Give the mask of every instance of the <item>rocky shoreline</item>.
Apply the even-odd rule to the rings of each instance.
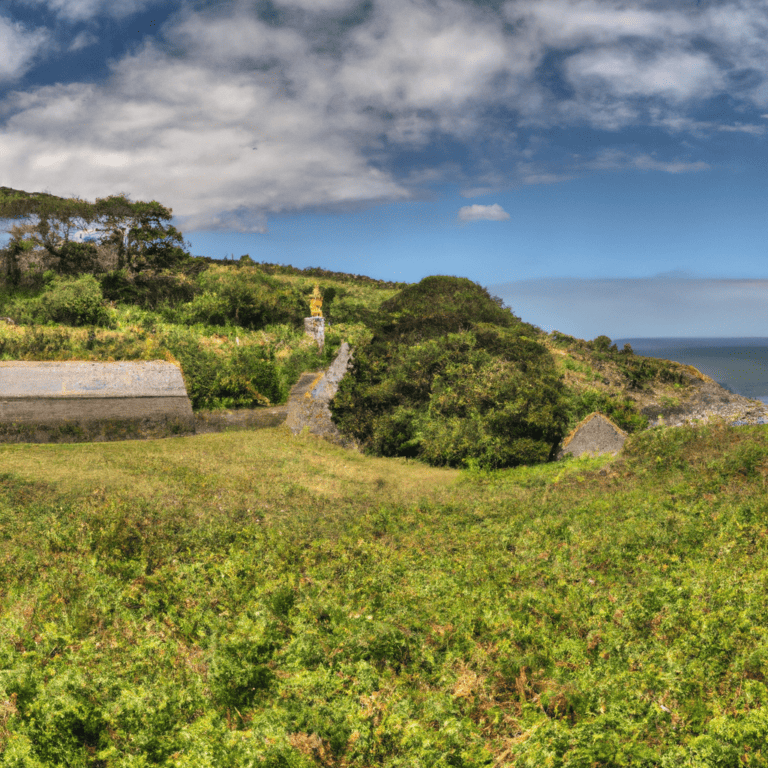
[[[681,426],[694,423],[706,423],[716,420],[721,420],[734,426],[747,425],[768,424],[768,405],[728,391],[713,380],[694,369],[695,373],[689,373],[688,392],[678,405],[669,405],[649,404],[642,408],[640,412],[649,418],[650,426]]]

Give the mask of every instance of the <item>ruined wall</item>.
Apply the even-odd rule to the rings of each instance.
[[[340,381],[346,373],[352,358],[352,350],[347,342],[343,342],[336,358],[327,371],[316,374],[304,374],[292,391],[288,404],[286,424],[294,434],[298,434],[306,427],[311,433],[321,435],[341,445],[351,445],[351,442],[342,436],[332,421],[329,404],[337,392]]]

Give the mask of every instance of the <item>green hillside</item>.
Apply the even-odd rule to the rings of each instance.
[[[0,768],[348,768],[637,766],[705,768],[768,766],[768,504],[768,435],[764,427],[731,428],[724,424],[645,429],[656,414],[686,412],[716,385],[691,368],[618,350],[605,335],[590,341],[541,332],[465,277],[433,276],[411,286],[321,270],[191,257],[163,206],[114,197],[92,203],[0,188],[0,216],[13,217],[12,240],[1,253],[0,360],[167,359],[180,364],[195,409],[256,408],[282,402],[301,372],[326,366],[344,339],[355,347],[355,363],[333,404],[335,419],[366,451],[348,451],[319,438],[278,428],[140,441],[62,445],[0,444]],[[621,456],[549,461],[563,433],[596,408],[631,432]],[[319,283],[329,326],[322,354],[302,331],[310,294]],[[65,224],[98,228],[97,243],[71,243]]]
[[[487,473],[430,468],[417,462],[354,454],[312,437],[294,439],[279,429],[140,442],[51,446],[0,445],[0,766],[66,766],[233,766],[732,766],[768,764],[768,649],[765,592],[768,579],[768,521],[765,500],[768,442],[762,428],[700,427],[648,431],[630,439],[622,458],[581,460]]]
[[[143,360],[160,358],[179,363],[194,410],[253,408],[283,403],[302,372],[327,366],[344,340],[355,348],[355,364],[333,406],[338,426],[367,451],[377,455],[413,457],[437,466],[504,467],[550,460],[567,431],[592,411],[601,410],[629,433],[648,426],[647,405],[678,406],[696,381],[682,366],[635,356],[630,349],[618,351],[606,336],[587,342],[556,334],[547,335],[517,316],[483,288],[462,277],[432,276],[413,286],[323,270],[256,263],[248,256],[222,262],[189,255],[181,233],[170,224],[172,212],[157,202],[133,202],[120,195],[91,202],[0,188],[0,215],[11,221],[11,241],[0,253],[0,314],[13,322],[0,324],[0,360]],[[320,285],[327,324],[326,345],[321,353],[302,330],[314,285]],[[96,233],[94,242],[77,242],[70,237],[83,228]]]

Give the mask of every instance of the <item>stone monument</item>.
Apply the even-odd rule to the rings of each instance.
[[[325,319],[322,315],[322,305],[323,299],[318,285],[315,285],[310,301],[310,306],[311,316],[304,319],[304,324],[305,332],[314,339],[321,351],[324,346]]]

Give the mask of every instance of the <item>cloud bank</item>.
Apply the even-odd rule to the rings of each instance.
[[[181,3],[158,35],[113,63],[110,78],[100,82],[65,82],[17,89],[0,102],[0,173],[6,185],[94,197],[121,191],[166,202],[193,229],[229,227],[258,232],[269,215],[315,208],[356,207],[421,197],[430,183],[457,182],[469,197],[521,184],[552,184],[594,171],[705,172],[711,165],[692,153],[690,138],[707,134],[763,136],[762,114],[768,106],[768,0],[728,0],[703,4],[644,0],[509,0],[499,6],[458,0],[275,0],[276,17],[259,16],[258,3],[236,1],[204,5]],[[596,131],[657,130],[670,137],[665,150],[595,148],[548,162],[541,146],[522,137],[540,129],[583,127]],[[25,28],[0,15],[0,80],[20,79],[46,45],[47,30]],[[151,7],[149,0],[17,0],[75,21],[130,14]],[[441,143],[463,146],[463,162],[436,160],[430,151]],[[94,38],[73,26],[71,50],[86,47]],[[726,105],[715,120],[704,108],[716,100]]]

